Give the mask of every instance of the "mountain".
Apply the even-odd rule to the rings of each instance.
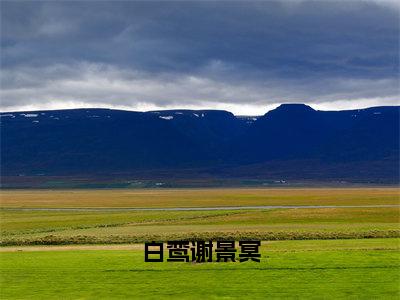
[[[233,161],[239,160],[247,163],[260,162],[272,160],[305,159],[313,159],[317,158],[326,161],[346,162],[368,160],[379,160],[399,156],[399,107],[377,107],[359,110],[337,111],[317,111],[303,104],[284,104],[266,114],[257,120],[241,138],[235,141],[234,148],[239,150],[233,156]]]
[[[341,111],[317,111],[304,104],[284,104],[260,117],[238,117],[226,111],[210,110],[175,110],[138,112],[104,109],[82,109],[1,113],[1,168],[2,180],[15,176],[95,176],[100,174],[131,174],[136,178],[143,176],[154,177],[182,177],[196,178],[204,176],[231,178],[259,178],[274,179],[279,178],[340,180],[382,182],[399,182],[399,123],[400,107],[376,107],[365,109]]]

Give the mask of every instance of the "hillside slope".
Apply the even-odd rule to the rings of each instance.
[[[257,178],[340,179],[353,180],[361,179],[375,181],[385,180],[398,182],[399,148],[399,117],[400,107],[377,107],[359,110],[337,111],[317,111],[303,104],[284,104],[260,117],[237,117],[227,111],[205,110],[180,110],[137,112],[103,109],[84,109],[1,113],[1,176],[44,176],[65,176],[130,173],[140,177],[141,173],[148,173],[179,174],[196,178],[200,171],[211,176]]]

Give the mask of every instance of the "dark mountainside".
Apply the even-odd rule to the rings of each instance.
[[[303,104],[284,104],[260,117],[236,117],[227,111],[205,110],[180,110],[137,112],[103,109],[86,109],[1,113],[1,170],[3,184],[10,178],[40,176],[125,176],[138,179],[181,178],[230,178],[284,180],[343,180],[355,182],[399,183],[399,119],[400,107],[377,107],[359,110],[337,111],[317,111]]]

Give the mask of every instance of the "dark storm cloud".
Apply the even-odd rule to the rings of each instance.
[[[139,103],[155,106],[212,106],[227,104],[263,106],[280,102],[293,101],[324,103],[335,101],[373,99],[395,103],[398,92],[399,52],[399,6],[393,2],[361,1],[295,1],[235,2],[6,2],[1,3],[2,25],[2,71],[3,108],[66,102],[112,106],[137,107]],[[102,93],[96,92],[95,86],[102,82]]]

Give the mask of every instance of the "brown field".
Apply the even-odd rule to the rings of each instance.
[[[99,190],[8,190],[0,192],[2,208],[35,208],[89,207],[201,207],[234,206],[289,205],[398,205],[400,201],[400,188],[310,188],[248,189],[229,189],[167,189],[135,190],[121,189]]]

